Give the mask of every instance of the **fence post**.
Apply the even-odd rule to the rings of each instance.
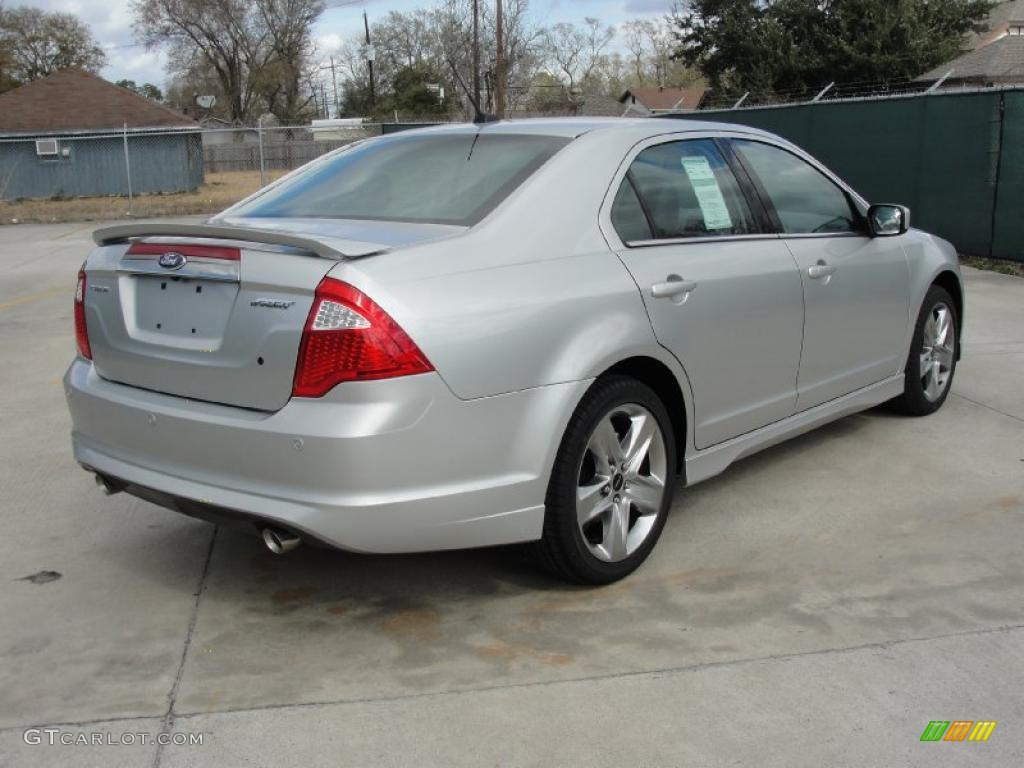
[[[130,163],[128,140],[127,123],[123,123],[123,141],[125,164],[127,181],[128,197],[128,214],[131,215],[132,211],[133,198]]]
[[[259,151],[260,175],[260,185],[261,187],[265,186],[265,170],[264,147],[262,127],[262,114],[257,121],[257,127]]]

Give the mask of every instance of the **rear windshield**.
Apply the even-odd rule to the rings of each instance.
[[[471,225],[483,218],[570,139],[560,137],[483,133],[443,135],[403,135],[375,140],[311,165],[308,170],[234,210],[230,214],[249,217],[319,217]]]

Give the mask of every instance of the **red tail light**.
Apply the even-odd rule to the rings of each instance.
[[[74,319],[76,340],[79,353],[82,357],[91,360],[92,358],[86,323],[84,307],[84,301],[86,286],[86,276],[83,264],[78,273],[77,282],[74,298]]]
[[[384,379],[432,371],[433,367],[418,347],[387,313],[361,291],[346,283],[330,278],[324,278],[319,285],[305,325],[299,352],[292,395],[303,397],[320,397],[338,384],[346,381]]]

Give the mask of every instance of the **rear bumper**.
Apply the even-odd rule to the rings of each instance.
[[[574,382],[468,401],[458,400],[435,373],[382,381],[342,384],[322,399],[294,399],[278,412],[266,413],[184,399],[117,384],[100,378],[90,362],[76,358],[64,377],[65,389],[73,423],[72,441],[76,459],[87,467],[132,486],[150,489],[174,498],[275,523],[341,548],[366,552],[402,552],[484,546],[537,539],[541,535],[544,496],[554,454],[568,418],[589,382]]]

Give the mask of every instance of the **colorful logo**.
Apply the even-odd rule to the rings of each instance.
[[[919,741],[944,741],[951,742],[974,741],[983,742],[988,740],[997,724],[996,721],[930,721]]]

